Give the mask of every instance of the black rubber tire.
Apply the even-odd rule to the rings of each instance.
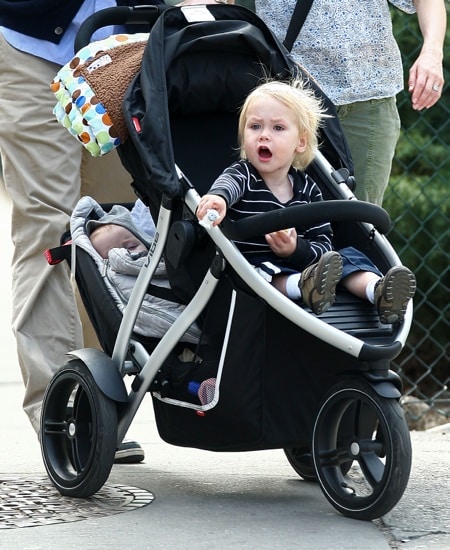
[[[284,452],[290,464],[296,473],[304,480],[313,482],[317,481],[317,477],[314,466],[311,450],[305,447],[294,447],[290,448],[284,448]]]
[[[398,400],[379,396],[370,383],[363,379],[352,379],[335,386],[329,391],[323,401],[316,419],[313,434],[313,460],[319,483],[324,494],[330,503],[345,516],[362,520],[371,520],[381,517],[392,509],[401,498],[408,483],[412,456],[410,434]]]
[[[284,452],[290,464],[299,476],[306,481],[317,482],[317,476],[314,465],[311,448],[307,447],[293,447],[291,448],[284,448]],[[350,470],[353,460],[349,460],[341,462],[340,467],[344,475]]]
[[[114,460],[117,443],[117,414],[116,403],[104,395],[97,386],[88,368],[79,359],[70,361],[55,374],[48,386],[43,401],[41,424],[41,450],[46,470],[52,483],[62,495],[83,498],[93,495],[104,485],[110,473]]]

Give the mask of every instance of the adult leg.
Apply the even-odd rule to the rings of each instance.
[[[47,384],[57,368],[67,361],[66,352],[83,346],[81,325],[67,266],[63,263],[52,267],[48,266],[43,255],[43,249],[58,244],[61,234],[67,227],[71,213],[80,195],[80,173],[83,174],[83,191],[100,200],[111,202],[122,202],[136,199],[129,185],[130,178],[122,167],[115,152],[101,159],[92,159],[80,145],[56,120],[52,113],[55,100],[49,89],[49,84],[58,70],[58,66],[12,48],[0,34],[0,72],[3,76],[0,91],[0,147],[5,185],[12,202],[11,234],[14,246],[12,265],[13,288],[12,293],[13,310],[12,315],[13,332],[16,338],[19,363],[25,386],[23,406],[35,431],[39,431],[41,403]],[[92,345],[95,340],[90,323],[85,322],[87,345]]]
[[[17,343],[19,363],[25,386],[23,406],[35,431],[39,430],[41,403],[47,385],[54,371],[66,361],[65,352],[82,346],[81,326],[67,268],[64,263],[51,267],[46,264],[43,249],[59,244],[60,236],[67,226],[70,214],[79,196],[81,152],[79,145],[56,121],[52,113],[54,101],[48,85],[58,70],[58,66],[14,49],[0,36],[0,72],[3,76],[0,91],[0,141],[5,185],[12,202],[12,217],[11,232],[14,248],[12,263],[12,324]]]
[[[389,181],[393,158],[400,131],[400,121],[395,97],[349,104],[337,108],[338,116],[353,157],[356,186],[355,194],[358,198],[378,205],[382,204],[384,193]]]

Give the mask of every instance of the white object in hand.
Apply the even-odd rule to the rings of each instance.
[[[219,214],[216,210],[212,209],[208,209],[206,214],[203,217],[199,223],[200,223],[200,225],[206,228],[211,228],[213,223],[219,218]]]
[[[219,217],[219,213],[214,209],[208,209],[205,217],[206,217],[208,221],[212,222],[216,221]]]

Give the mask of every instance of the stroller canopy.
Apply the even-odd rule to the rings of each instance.
[[[266,78],[288,80],[295,76],[307,80],[284,47],[254,13],[242,7],[209,5],[203,9],[212,16],[207,20],[188,21],[182,8],[170,8],[164,11],[153,27],[144,53],[141,70],[129,87],[124,99],[124,115],[131,138],[118,149],[123,163],[133,177],[137,193],[147,204],[155,189],[171,198],[181,196],[182,192],[174,162],[185,172],[185,165],[180,163],[179,154],[186,163],[196,166],[188,175],[199,192],[206,192],[216,176],[236,157],[237,123],[239,109],[248,93]],[[332,164],[352,168],[346,143],[337,120],[332,118],[323,129],[324,153]],[[312,80],[308,81],[331,115],[335,115],[334,106]],[[191,177],[192,173],[201,178],[200,182]]]

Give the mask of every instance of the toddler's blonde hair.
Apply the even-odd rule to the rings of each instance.
[[[241,109],[238,128],[238,136],[241,158],[246,159],[243,140],[248,108],[254,99],[268,96],[277,100],[292,110],[296,117],[299,133],[306,140],[306,150],[295,155],[292,165],[297,169],[304,170],[313,160],[318,148],[318,130],[323,119],[328,118],[320,100],[316,97],[311,89],[304,86],[302,81],[296,79],[290,83],[272,80],[264,83],[253,90],[247,97]]]

